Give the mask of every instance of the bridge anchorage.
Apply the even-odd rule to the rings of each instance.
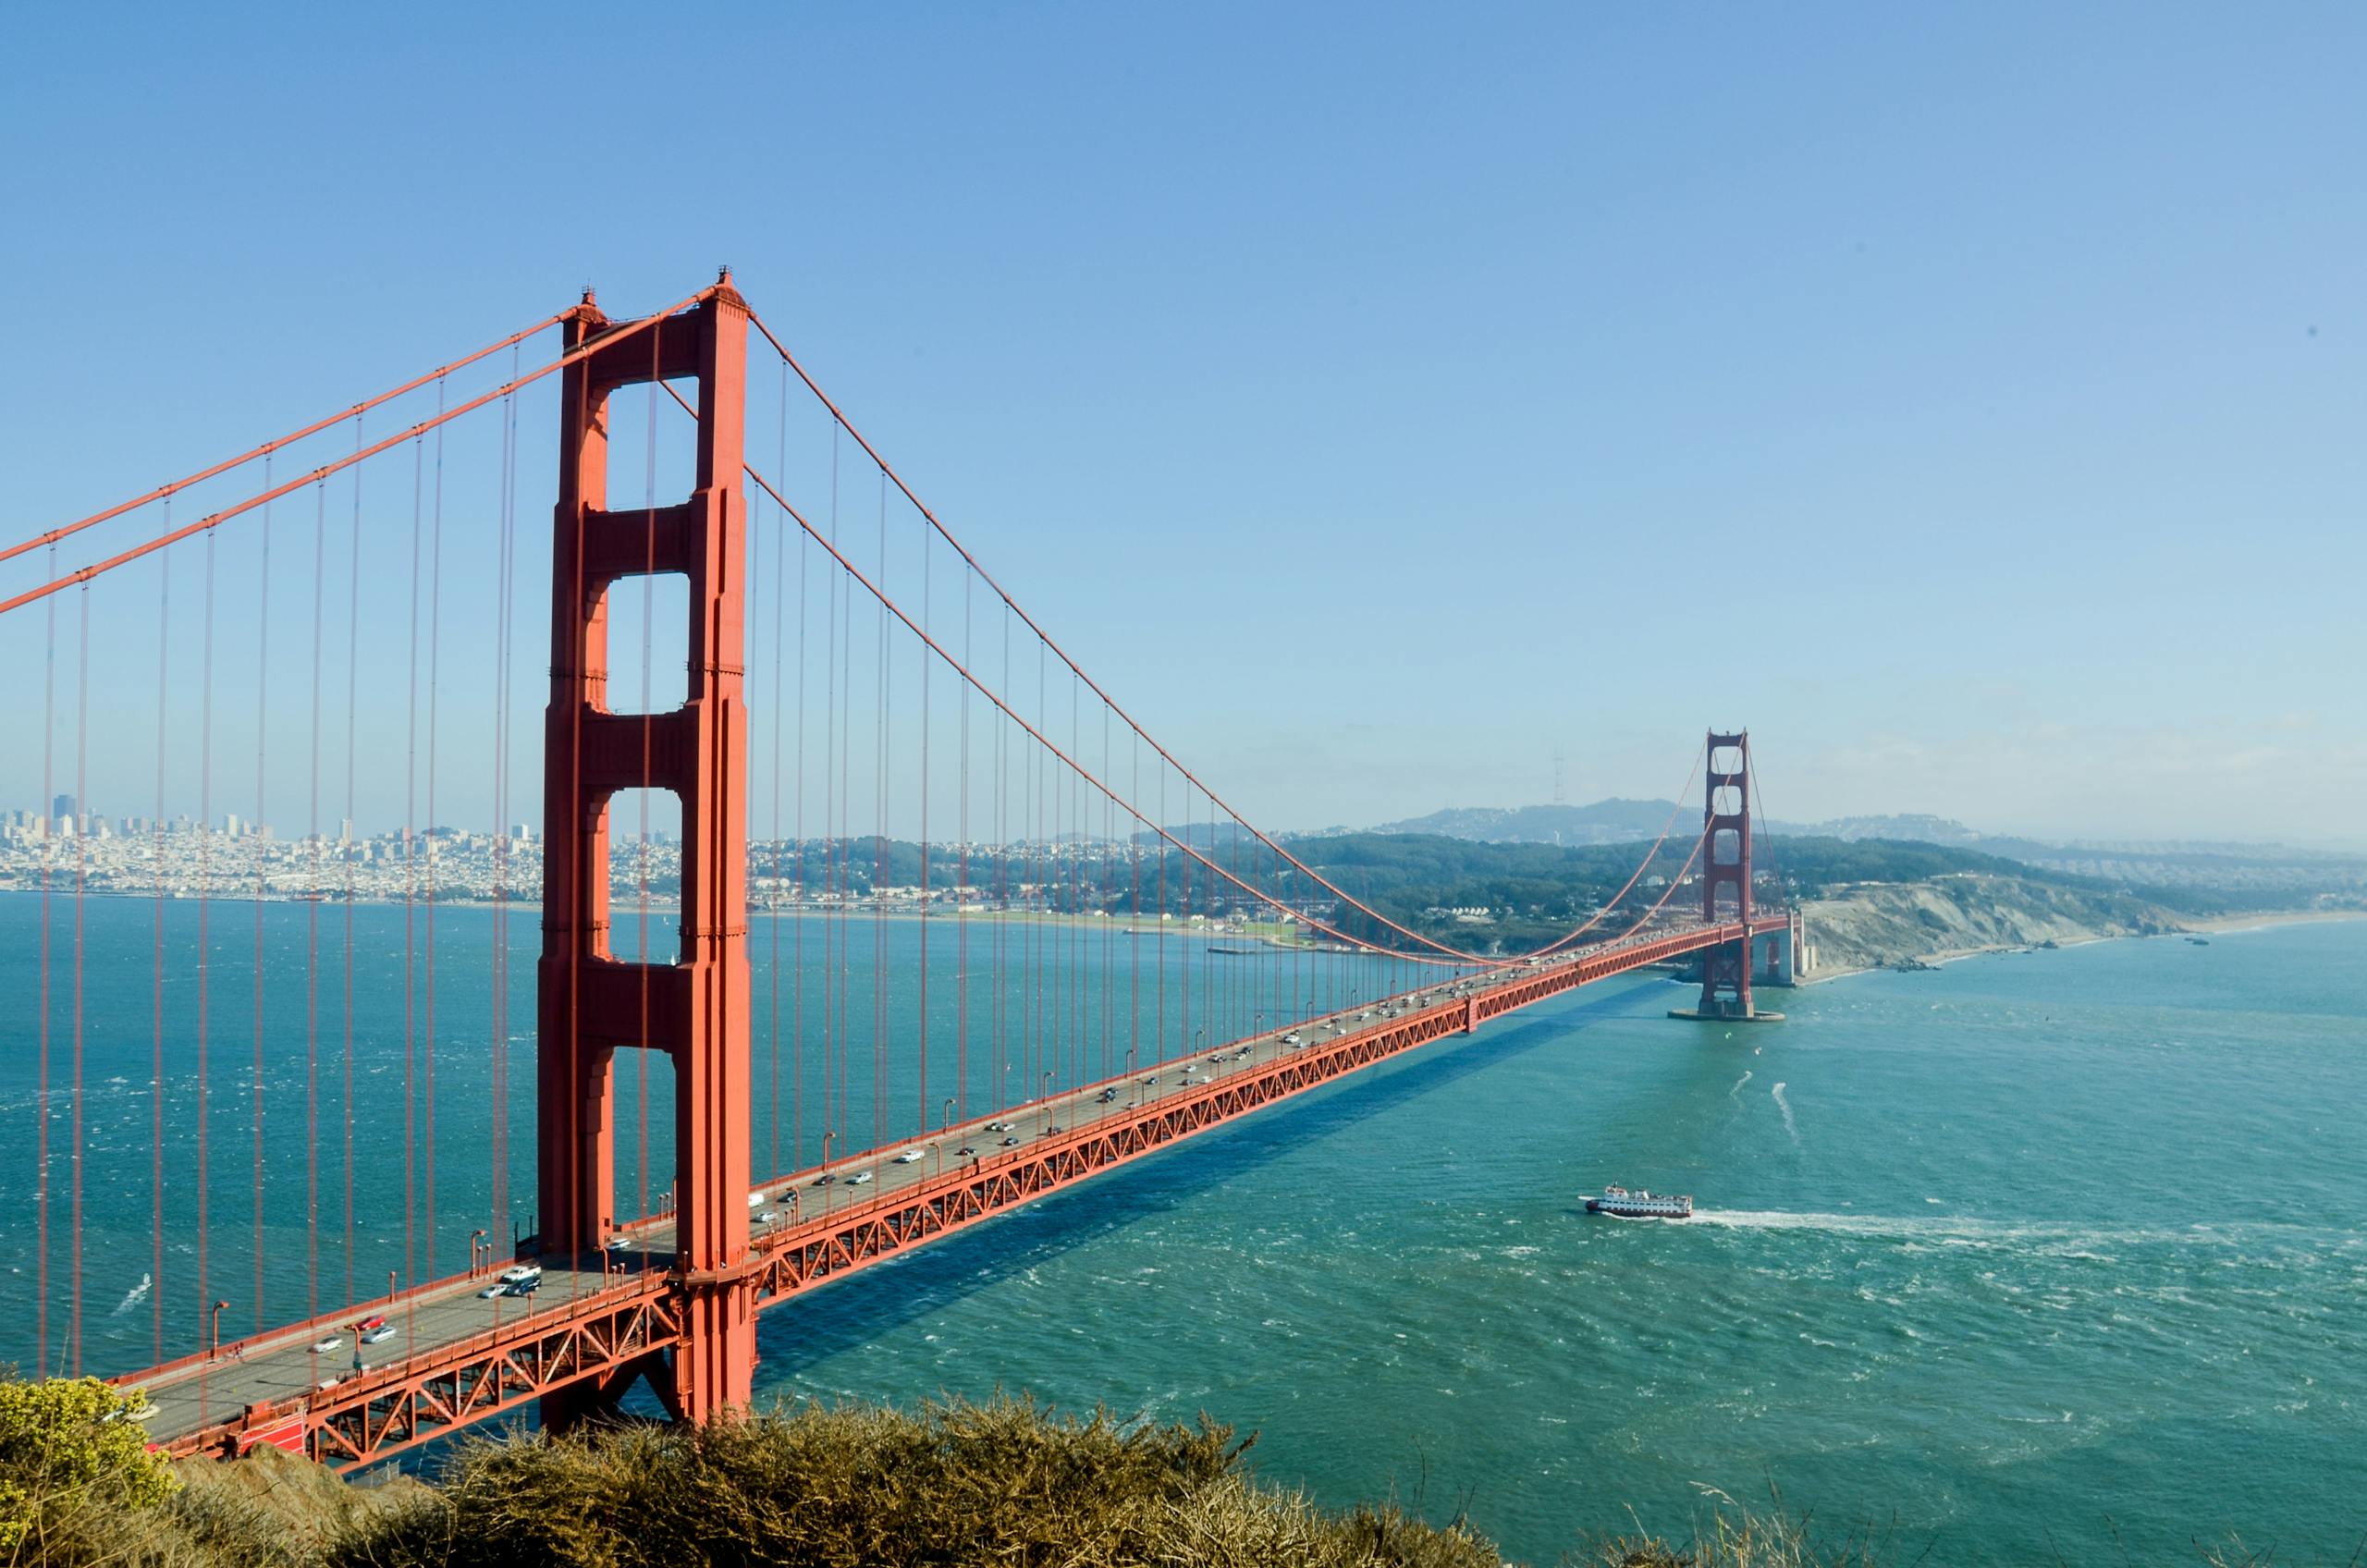
[[[1696,959],[1701,986],[1695,1008],[1669,1010],[1669,1018],[1695,1022],[1779,1022],[1783,1013],[1757,1009],[1753,998],[1754,970],[1761,986],[1794,986],[1801,933],[1796,913],[1779,930],[1761,934],[1753,920],[1752,787],[1748,730],[1727,733],[1711,730],[1705,741],[1703,841],[1708,851],[1702,877],[1702,921],[1706,926],[1736,925],[1745,933],[1736,939],[1700,950]]]
[[[1112,699],[903,483],[726,276],[657,313],[611,320],[591,299],[341,413],[0,553],[37,579],[0,599],[0,628],[55,643],[50,621],[13,614],[71,590],[79,643],[156,642],[159,795],[135,864],[105,835],[41,831],[43,897],[76,900],[71,971],[55,982],[80,1090],[84,870],[151,888],[161,933],[178,899],[252,898],[251,1242],[232,1239],[255,1287],[238,1332],[199,1203],[195,1260],[166,1249],[176,1197],[228,1190],[201,1137],[189,1182],[166,1182],[162,1131],[149,1148],[153,1315],[145,1344],[103,1343],[112,1382],[144,1390],[149,1438],[175,1454],[233,1453],[268,1442],[350,1471],[529,1410],[558,1429],[609,1417],[643,1384],[670,1418],[705,1422],[751,1403],[760,1316],[835,1280],[1304,1093],[1609,977],[1702,958],[1700,1019],[1753,1020],[1752,987],[1790,982],[1798,922],[1755,897],[1748,737],[1711,732],[1699,830],[1676,806],[1620,890],[1575,929],[1529,952],[1480,952],[1395,923],[1233,809]],[[165,612],[175,551],[213,594],[215,554],[268,545],[272,501],[311,511],[312,594],[273,596],[260,550],[241,580],[255,620],[255,826],[267,823],[264,672],[303,641],[267,636],[271,606],[310,631],[313,720],[301,773],[319,792],[324,564],[344,567],[357,626],[370,612],[363,574],[400,560],[401,538],[365,509],[362,469],[382,456],[411,503],[410,619],[372,622],[380,647],[411,647],[410,666],[345,653],[347,736],[348,812],[357,755],[411,768],[411,727],[372,721],[418,708],[421,631],[428,652],[425,837],[411,816],[375,850],[318,822],[289,846],[204,820],[204,748],[219,741],[215,664],[178,675]],[[507,1103],[508,972],[504,867],[532,836],[506,826],[518,399],[535,386],[558,401],[533,1060],[533,1233],[500,1260],[489,1237],[510,1231]],[[422,605],[422,501],[470,429],[496,482],[494,626],[463,626],[436,607],[444,522],[432,521]],[[680,802],[679,946],[670,963],[618,940],[611,868],[637,864],[647,925],[651,834],[629,855],[617,804],[658,792]],[[672,711],[626,711],[610,655],[619,589],[682,580],[684,694]],[[435,802],[436,710],[479,689],[496,721],[493,836],[446,829]],[[672,1181],[657,1170],[641,1093],[638,1200],[620,1193],[619,1077],[663,1063],[673,1084]],[[151,957],[152,1124],[167,1128],[167,1081],[207,1083],[203,1027],[187,1072],[177,1058],[176,956],[160,937]],[[354,1177],[355,1063],[401,1075],[400,1156]],[[264,1052],[285,1045],[305,1084],[297,1179],[266,1169]],[[813,519],[746,447],[752,403],[761,428],[809,421]],[[400,941],[399,1007],[353,1000],[355,919]],[[619,408],[646,398],[647,502],[615,507],[609,463]],[[656,424],[678,410],[696,427],[687,498],[656,505]],[[345,1145],[343,1284],[323,1261],[322,1132]],[[453,892],[490,891],[495,921],[444,913],[444,1023],[436,1023],[438,866],[449,853]],[[173,741],[193,717],[200,818],[167,829]],[[72,571],[56,547],[122,518],[157,528]],[[81,1367],[83,1220],[67,1230],[70,1369]],[[840,460],[879,498],[873,530],[839,527]],[[222,476],[227,504],[178,524],[146,509]],[[487,660],[483,681],[435,680],[438,636]],[[448,379],[508,350],[509,380],[448,399]],[[266,1233],[267,1191],[300,1223],[300,1268]],[[451,1110],[487,1139],[480,1176],[452,1152]],[[350,486],[351,545],[325,530],[331,479]],[[435,1088],[437,1044],[461,1053],[462,1094]],[[435,1110],[445,1106],[447,1194],[438,1224]],[[769,783],[770,830],[751,847],[756,780]],[[473,877],[468,838],[493,840],[490,881]],[[556,349],[524,369],[521,345],[555,329]],[[206,869],[237,844],[238,881]],[[212,597],[188,643],[215,637]],[[334,912],[346,957],[314,931]],[[92,1158],[75,1114],[71,1170]],[[319,435],[318,469],[290,460]]]

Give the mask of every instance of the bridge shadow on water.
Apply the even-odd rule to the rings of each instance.
[[[1646,983],[1490,1027],[1457,1043],[1437,1042],[1388,1064],[1281,1104],[897,1258],[883,1261],[768,1312],[758,1319],[760,1404],[785,1377],[872,1341],[882,1333],[1024,1272],[1045,1259],[1150,1218],[1173,1211],[1308,1143],[1336,1134],[1480,1071],[1524,1055],[1602,1018],[1652,1013],[1665,1004],[1661,986]]]

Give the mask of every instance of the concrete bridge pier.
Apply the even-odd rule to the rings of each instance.
[[[1802,961],[1806,952],[1804,918],[1796,911],[1784,931],[1754,938],[1753,986],[1789,988],[1797,986],[1800,972],[1807,966]]]

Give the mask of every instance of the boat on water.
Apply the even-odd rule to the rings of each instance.
[[[1623,1218],[1689,1219],[1695,1213],[1691,1194],[1655,1194],[1647,1190],[1630,1191],[1621,1186],[1607,1186],[1600,1195],[1585,1199],[1586,1212],[1606,1214]]]

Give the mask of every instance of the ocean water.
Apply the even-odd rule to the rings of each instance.
[[[2367,1531],[2367,931],[2354,922],[1974,959],[1932,974],[1862,975],[1780,996],[1787,1023],[1731,1030],[1665,1022],[1676,987],[1650,976],[1613,982],[1375,1071],[825,1290],[761,1319],[760,1396],[898,1400],[1024,1389],[1062,1406],[1180,1419],[1202,1410],[1257,1433],[1257,1469],[1335,1504],[1392,1493],[1441,1518],[1462,1509],[1515,1559],[1548,1563],[1584,1529],[1685,1529],[1722,1495],[1763,1503],[1772,1487],[1829,1530],[1868,1526],[1947,1563],[2172,1557],[2234,1532],[2290,1560],[2346,1562]],[[845,1147],[907,1135],[943,1092],[981,1109],[1040,1072],[1093,1075],[1144,1038],[1188,1041],[1392,983],[1378,966],[1303,958],[1286,965],[1071,932],[1034,954],[1095,986],[1065,1011],[1044,1008],[1023,947],[1046,933],[931,939],[931,1088],[902,1064],[874,1082],[870,1028],[912,1030],[920,1015],[916,928],[847,926],[849,991],[825,978],[818,923],[780,927],[781,1027],[770,1027],[773,931],[758,927],[758,1146],[812,1158],[824,1123],[820,1039],[841,1050],[827,1109]],[[168,907],[159,987],[152,905],[94,899],[86,907],[83,1366],[109,1372],[195,1344],[207,1297],[232,1299],[226,1334],[253,1316],[254,911],[217,905],[208,934],[208,1275],[195,1278],[195,911]],[[457,1269],[472,1227],[499,1228],[491,1179],[493,1043],[507,1047],[508,1213],[530,1213],[533,915],[513,915],[509,1009],[496,1021],[486,911],[438,914],[436,1230],[425,1230],[423,929],[398,908],[355,911],[355,1278]],[[263,1317],[281,1321],[344,1285],[342,910],[264,908]],[[0,1360],[66,1354],[70,903],[52,908],[50,1166],[37,1165],[38,900],[0,897],[0,1264],[7,1272]],[[620,1199],[663,1179],[669,1112],[661,1064],[647,1091],[621,1070]],[[1695,1193],[1702,1217],[1683,1225],[1585,1218],[1579,1195],[1610,1181]],[[151,1061],[164,1017],[167,1249],[160,1280],[151,1258]],[[1193,987],[1192,1017],[1140,1000],[1160,950]],[[43,1191],[52,1222],[47,1315],[32,1311]],[[308,1168],[321,1207],[317,1252],[304,1220]],[[788,1068],[775,1113],[768,1071],[775,1039]],[[306,1134],[307,1063],[323,1114]],[[969,976],[969,1042],[951,1011]]]
[[[1788,1022],[1730,1031],[1665,1022],[1666,982],[1616,982],[1288,1107],[824,1292],[762,1323],[760,1388],[778,1395],[898,1400],[1024,1389],[1061,1404],[1181,1419],[1203,1409],[1257,1433],[1258,1471],[1336,1503],[1393,1492],[1442,1517],[1461,1507],[1514,1558],[1548,1563],[1584,1529],[1686,1529],[1723,1494],[1764,1505],[1773,1488],[1829,1531],[1866,1525],[1936,1562],[2173,1560],[2234,1532],[2292,1561],[2348,1562],[2367,1533],[2367,924],[2333,924],[1971,960],[1929,974],[1860,975],[1781,996]],[[1695,1193],[1704,1215],[1685,1225],[1585,1218],[1578,1195],[1610,1181]]]

